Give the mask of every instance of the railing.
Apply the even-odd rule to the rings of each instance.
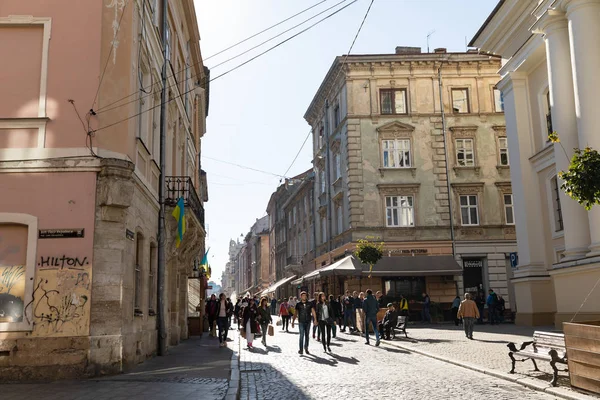
[[[203,229],[205,228],[205,212],[201,202],[200,201],[197,193],[191,178],[187,176],[172,176],[166,178],[165,206],[170,206],[175,207],[180,197],[183,197],[184,201],[184,206],[192,210],[199,221]]]

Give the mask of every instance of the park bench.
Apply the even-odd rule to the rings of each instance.
[[[506,346],[510,349],[509,356],[512,362],[512,368],[510,373],[514,373],[516,360],[522,362],[530,359],[533,363],[535,371],[539,371],[535,360],[548,361],[553,369],[553,378],[551,382],[553,386],[557,386],[558,373],[559,369],[556,367],[556,363],[567,364],[567,359],[564,338],[564,334],[539,331],[535,331],[533,337],[533,341],[523,342],[518,349],[514,343],[510,343]],[[521,359],[516,359],[515,356],[524,357]],[[567,368],[561,371],[568,371]]]
[[[392,328],[390,334],[392,339],[395,339],[396,335],[396,331],[402,332],[404,333],[406,338],[407,338],[406,327],[407,321],[407,317],[405,316],[398,316],[397,324]]]

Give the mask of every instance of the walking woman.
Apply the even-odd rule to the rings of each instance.
[[[248,346],[249,350],[253,348],[252,343],[254,338],[254,334],[257,333],[257,324],[258,310],[253,298],[248,299],[248,306],[244,307],[243,316],[243,326],[245,329],[245,333]]]
[[[289,321],[290,317],[289,308],[290,307],[287,299],[285,298],[284,298],[280,305],[279,310],[279,317],[281,318],[282,324],[282,331],[285,331],[289,333]]]
[[[268,301],[267,297],[262,297],[260,301],[260,305],[258,309],[258,319],[261,326],[262,340],[262,344],[267,347],[266,339],[268,331],[268,324],[272,323],[272,319],[270,311],[269,301]]]
[[[330,344],[331,338],[332,328],[335,324],[334,319],[334,312],[330,302],[327,299],[325,294],[322,292],[318,294],[317,313],[317,317],[319,329],[321,334],[322,344],[325,352],[331,352]]]

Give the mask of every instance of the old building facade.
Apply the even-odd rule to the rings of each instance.
[[[435,53],[421,53],[420,49],[399,47],[395,54],[373,55],[353,55],[336,58],[304,117],[313,128],[313,148],[315,172],[316,267],[325,266],[355,250],[357,240],[367,238],[384,242],[384,252],[391,266],[389,276],[321,282],[329,286],[329,292],[339,293],[346,288],[382,290],[391,297],[403,294],[418,299],[425,290],[436,303],[447,303],[464,290],[476,292],[492,288],[505,299],[508,309],[512,304],[508,282],[511,272],[508,255],[516,250],[512,196],[502,99],[496,87],[500,58],[468,53],[446,53],[445,49],[437,49]],[[455,257],[435,258],[445,264],[439,273],[427,270],[431,262],[413,262],[421,257],[453,256],[453,245],[450,218],[454,221]],[[442,105],[446,116],[446,147],[443,136]]]
[[[161,43],[161,1],[150,2],[111,0],[57,4],[40,1],[7,1],[3,1],[0,18],[0,52],[14,55],[0,66],[1,75],[14,77],[0,82],[0,187],[13,193],[0,199],[0,276],[12,275],[12,280],[0,282],[0,380],[56,378],[119,372],[157,353],[157,313],[165,314],[168,346],[187,338],[187,281],[195,258],[204,253],[204,202],[208,200],[206,178],[199,167],[200,142],[204,133],[208,101],[205,71],[200,53],[198,28],[192,1],[170,1],[168,11],[168,44]],[[160,172],[167,176],[166,271],[165,308],[158,309],[157,268],[158,188]],[[168,82],[166,171],[159,169],[160,94],[163,45],[167,46]],[[180,248],[175,247],[176,220],[170,215],[179,196],[185,198],[187,230]]]
[[[596,108],[596,88],[600,85],[597,76],[600,54],[596,39],[600,30],[600,2],[583,0],[536,1],[501,1],[470,43],[483,51],[501,56],[507,61],[498,72],[503,77],[498,86],[505,100],[509,152],[511,156],[511,177],[514,196],[519,263],[513,278],[517,303],[517,323],[529,325],[545,325],[554,323],[560,330],[563,321],[569,321],[576,316],[577,320],[597,320],[600,316],[600,290],[591,290],[600,278],[600,209],[596,206],[589,212],[559,189],[562,183],[557,173],[567,170],[574,148],[600,148],[600,140],[596,131],[600,116]],[[553,144],[547,136],[555,130],[562,142]]]

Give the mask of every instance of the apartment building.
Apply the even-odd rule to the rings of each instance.
[[[203,67],[193,1],[168,1],[166,43],[162,39],[162,1],[133,1],[60,2],[4,0],[0,12],[0,52],[6,56],[0,66],[0,87],[0,188],[11,195],[0,198],[0,276],[4,277],[0,285],[0,380],[53,379],[120,372],[158,353],[157,314],[165,315],[168,347],[187,338],[188,276],[196,258],[204,253],[204,204],[208,199],[206,175],[200,168],[199,159],[208,106],[207,70]],[[166,176],[166,274],[163,309],[158,309],[158,250],[159,174]],[[164,47],[167,55],[166,170],[160,171],[159,153],[161,74]],[[184,197],[187,231],[180,246],[176,248],[177,221],[170,215],[178,199]]]

